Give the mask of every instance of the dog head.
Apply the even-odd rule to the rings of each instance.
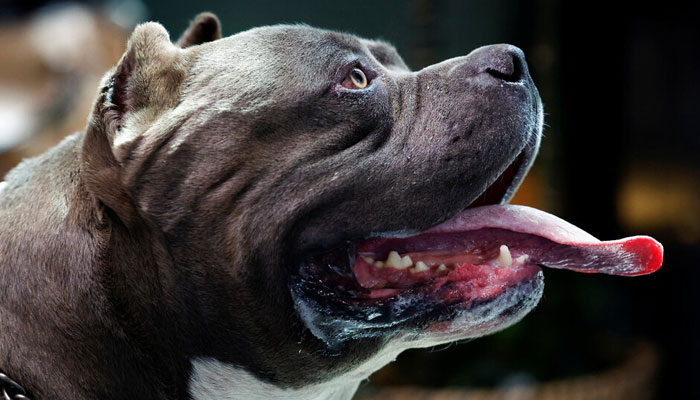
[[[488,46],[415,72],[410,70],[390,44],[300,25],[264,26],[221,39],[216,18],[203,14],[175,45],[158,23],[138,26],[119,65],[106,76],[86,134],[82,157],[88,189],[103,207],[105,220],[124,235],[136,236],[144,270],[157,268],[158,290],[143,291],[154,298],[141,299],[134,288],[125,301],[142,310],[152,305],[167,324],[161,335],[178,335],[177,346],[186,358],[208,357],[238,366],[281,385],[297,386],[355,372],[359,380],[406,348],[426,346],[487,334],[516,322],[537,304],[543,288],[542,274],[535,263],[503,249],[502,243],[522,243],[521,238],[508,236],[504,224],[483,225],[485,205],[501,205],[511,198],[535,158],[542,130],[542,106],[521,50],[509,45]]]

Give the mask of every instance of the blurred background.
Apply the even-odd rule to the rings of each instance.
[[[414,70],[470,51],[477,46],[507,41],[524,49],[531,71],[545,105],[547,126],[540,156],[513,203],[530,205],[552,212],[605,240],[636,234],[651,234],[665,245],[665,263],[659,273],[631,279],[545,270],[546,291],[540,305],[520,323],[496,335],[440,349],[407,351],[361,386],[357,399],[700,399],[700,319],[700,131],[700,28],[697,3],[668,1],[652,3],[546,0],[503,1],[414,0],[325,2],[279,0],[174,2],[141,0],[72,2],[31,0],[1,0],[0,5],[0,177],[23,158],[39,154],[66,135],[83,128],[101,75],[119,59],[131,29],[140,21],[159,20],[176,39],[196,13],[207,10],[219,15],[225,36],[262,24],[299,22],[391,41]]]

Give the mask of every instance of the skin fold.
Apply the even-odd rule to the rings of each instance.
[[[8,174],[0,196],[0,367],[40,399],[201,399],[190,389],[194,360],[212,360],[280,390],[298,390],[347,379],[350,396],[357,383],[405,349],[490,333],[522,317],[538,301],[542,285],[528,285],[514,302],[525,302],[511,321],[489,320],[468,333],[428,332],[417,340],[414,327],[393,329],[384,335],[348,340],[334,350],[312,333],[297,308],[288,283],[303,256],[313,250],[364,238],[375,232],[415,233],[439,224],[467,207],[521,154],[525,154],[522,171],[504,200],[508,199],[534,158],[542,129],[542,105],[520,50],[508,45],[488,46],[412,73],[391,46],[386,43],[300,25],[264,26],[221,39],[218,21],[212,14],[201,14],[174,45],[163,27],[152,22],[137,26],[119,63],[104,76],[86,130],[71,136],[44,155],[24,162]],[[363,89],[348,89],[341,84],[352,68],[362,68],[370,83]],[[231,393],[244,389],[229,381]]]

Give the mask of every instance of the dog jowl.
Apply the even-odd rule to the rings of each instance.
[[[360,381],[405,350],[488,334],[515,323],[537,304],[543,290],[542,266],[629,276],[653,272],[661,265],[662,247],[653,239],[639,236],[605,243],[554,216],[526,207],[507,204],[535,158],[541,136],[542,106],[521,50],[509,45],[488,46],[415,72],[410,71],[394,49],[386,43],[300,25],[257,28],[222,39],[217,18],[202,13],[174,45],[163,27],[153,22],[136,27],[121,61],[104,76],[87,128],[36,159],[27,160],[8,174],[0,193],[0,368],[37,399],[159,399],[350,398]]]

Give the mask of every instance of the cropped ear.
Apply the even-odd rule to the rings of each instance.
[[[166,30],[158,23],[150,22],[138,26],[133,33],[127,45],[126,51],[117,65],[110,84],[111,95],[106,99],[116,106],[122,115],[147,108],[151,108],[161,110],[177,103],[179,94],[179,88],[185,76],[182,64],[177,58],[181,57],[180,49],[173,45]]]
[[[213,41],[221,38],[221,29],[219,19],[212,13],[208,12],[204,12],[197,15],[188,28],[182,35],[177,42],[176,45],[182,48],[186,48],[194,45],[198,45],[207,42]]]
[[[139,142],[141,134],[147,130],[165,110],[175,107],[179,102],[180,88],[186,75],[186,62],[181,49],[172,44],[166,30],[159,24],[150,22],[136,27],[117,66],[105,75],[88,123],[82,150],[82,172],[87,188],[101,204],[113,210],[125,224],[133,221],[137,214],[122,181],[122,162],[128,146]]]

